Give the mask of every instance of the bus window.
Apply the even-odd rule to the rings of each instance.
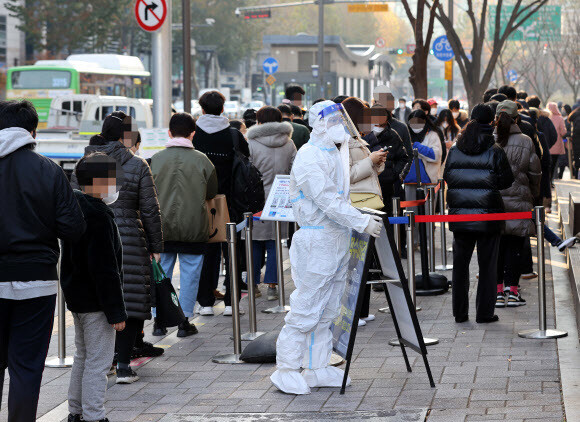
[[[71,83],[71,72],[64,70],[27,70],[25,71],[13,71],[11,77],[12,89],[56,89],[69,88]]]
[[[73,104],[73,111],[78,113],[82,113],[83,111],[83,102],[81,101],[74,101]]]
[[[71,107],[70,101],[66,101],[62,103],[61,111],[61,115],[68,115],[70,111],[70,105]]]
[[[102,106],[104,107],[98,107],[95,113],[95,120],[98,121],[105,120],[103,119],[114,111],[114,106]],[[100,110],[100,114],[99,116],[99,112]]]

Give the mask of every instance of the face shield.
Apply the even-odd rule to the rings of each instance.
[[[325,108],[319,112],[320,119],[325,123],[326,131],[327,135],[336,143],[342,143],[348,141],[349,137],[360,138],[360,135],[354,124],[342,104],[334,104]]]

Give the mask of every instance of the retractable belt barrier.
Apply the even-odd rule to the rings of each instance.
[[[415,217],[415,222],[421,223],[436,222],[463,222],[486,221],[518,220],[523,219],[533,219],[533,213],[531,211],[527,212],[493,213],[487,214],[472,214],[450,215],[419,215]],[[390,224],[408,224],[409,220],[407,217],[389,217],[388,219]]]
[[[405,201],[401,201],[399,206],[401,207],[399,208],[407,208],[419,206],[426,203],[426,202],[429,198],[428,194],[425,199],[415,200]],[[434,191],[435,195],[440,190],[441,186],[441,184],[437,184],[437,185]]]

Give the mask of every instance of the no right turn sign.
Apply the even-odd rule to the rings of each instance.
[[[167,7],[166,0],[137,0],[135,7],[135,14],[138,23],[143,30],[151,32],[159,29],[163,24],[166,18],[167,12]]]

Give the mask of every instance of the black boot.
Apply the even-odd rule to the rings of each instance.
[[[194,324],[192,324],[187,320],[186,320],[178,326],[177,338],[178,337],[185,337],[197,334],[199,332],[198,331]]]
[[[81,416],[82,415],[69,414],[67,420],[67,422],[80,422],[82,421]]]
[[[157,321],[156,317],[154,320],[153,330],[152,335],[155,336],[163,336],[167,334],[167,330],[166,327],[161,326]]]

